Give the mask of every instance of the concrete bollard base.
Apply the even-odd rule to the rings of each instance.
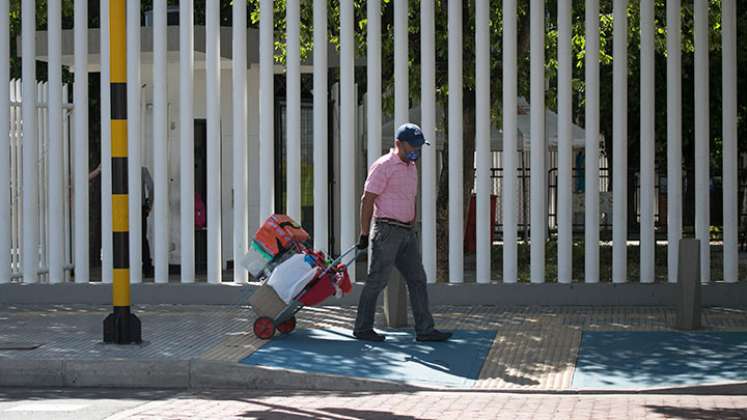
[[[398,270],[394,269],[384,293],[384,312],[387,326],[390,328],[403,328],[408,326],[407,309],[407,301],[408,297],[403,278]]]
[[[676,306],[677,308],[677,316],[674,328],[688,331],[701,329],[701,295],[700,272],[701,268],[700,255],[700,240],[688,238],[680,240],[678,260],[678,289]]]

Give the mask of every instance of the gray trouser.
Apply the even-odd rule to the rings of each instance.
[[[368,276],[359,301],[355,326],[356,333],[373,329],[377,301],[379,294],[387,285],[392,266],[398,269],[406,281],[415,322],[415,334],[426,334],[432,332],[434,328],[434,322],[429,307],[426,283],[426,276],[422,263],[417,236],[414,230],[379,222],[374,224],[371,236],[371,251],[369,262]]]

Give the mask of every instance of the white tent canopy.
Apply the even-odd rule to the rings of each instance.
[[[517,142],[521,150],[529,150],[531,135],[531,120],[528,103],[524,97],[518,97],[518,112],[517,121],[518,135]],[[550,149],[558,149],[558,114],[546,108],[545,113],[545,126],[547,142]],[[572,123],[572,145],[574,149],[584,148],[585,142],[585,129]],[[382,143],[385,149],[389,149],[395,129],[393,119],[389,119],[382,127]],[[491,124],[491,150],[498,151],[503,151],[503,139],[502,130]],[[421,108],[419,104],[410,109],[409,114],[410,121],[421,122]],[[443,148],[446,140],[444,130],[440,127],[436,131],[436,144],[439,149]],[[437,121],[442,121],[443,109],[437,106]],[[600,144],[604,139],[600,133],[599,138]]]

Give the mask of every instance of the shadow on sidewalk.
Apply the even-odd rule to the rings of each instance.
[[[359,410],[344,408],[320,408],[312,410],[305,410],[299,407],[291,407],[261,402],[254,400],[247,401],[247,403],[263,406],[272,411],[265,411],[253,410],[244,412],[240,417],[265,419],[269,420],[306,419],[329,418],[351,418],[366,420],[383,419],[383,418],[395,420],[416,420],[415,416],[397,415],[389,411],[367,410]]]
[[[655,405],[645,405],[646,409],[652,412],[671,418],[701,420],[732,420],[747,419],[747,410],[744,408],[718,408],[710,409],[667,406]]]

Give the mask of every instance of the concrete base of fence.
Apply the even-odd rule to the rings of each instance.
[[[480,284],[428,284],[431,305],[486,305],[509,306],[541,305],[546,306],[633,306],[637,305],[654,306],[674,306],[679,293],[678,285],[673,283],[661,283],[647,284],[633,283],[615,284],[607,283],[587,284],[583,283],[571,284],[504,284],[500,283]],[[230,283],[218,284],[162,284],[142,283],[132,285],[132,303],[137,304],[182,304],[229,305],[246,304],[257,284],[237,285]],[[44,284],[0,284],[0,304],[111,304],[111,284]],[[701,285],[701,302],[705,306],[747,307],[747,282],[729,283],[720,282]],[[324,304],[330,306],[343,306],[356,305],[363,283],[356,283],[352,293],[340,299],[330,298]]]

